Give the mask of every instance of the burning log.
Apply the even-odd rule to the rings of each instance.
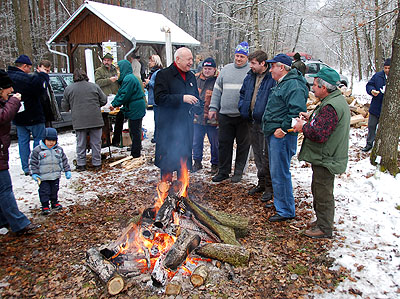
[[[151,278],[155,287],[160,287],[165,285],[168,276],[166,271],[163,265],[164,265],[165,256],[161,256],[156,262],[153,270],[151,274]]]
[[[213,243],[209,243],[197,249],[196,253],[204,257],[215,259],[228,263],[234,266],[238,266],[247,265],[249,261],[250,256],[250,252],[243,247],[239,246],[229,245],[231,244]]]
[[[185,261],[187,257],[190,253],[192,251],[199,245],[201,240],[199,236],[191,234],[186,230],[182,230],[181,234],[180,234],[175,242],[171,248],[168,252],[165,259],[165,267],[166,267],[174,271]]]
[[[188,198],[184,198],[185,205],[189,207],[194,214],[197,219],[206,226],[224,242],[224,243],[234,245],[240,246],[241,245],[236,239],[234,230],[226,226],[222,225],[218,223],[213,219],[196,204]]]
[[[159,228],[165,228],[172,220],[172,212],[175,210],[176,206],[176,198],[173,196],[168,196],[164,201],[157,214],[155,218],[155,220],[154,225]]]
[[[206,266],[204,265],[200,265],[194,270],[192,275],[190,279],[194,287],[198,287],[204,284],[205,281],[208,275],[208,270]]]
[[[110,295],[115,295],[119,293],[124,289],[125,283],[123,279],[116,271],[116,267],[111,263],[104,259],[100,253],[96,248],[90,248],[86,253],[86,257],[88,266],[92,270],[97,274],[101,281],[107,285],[107,289]]]

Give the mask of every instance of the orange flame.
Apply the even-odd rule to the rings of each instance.
[[[187,197],[187,191],[189,184],[189,174],[187,166],[187,159],[181,159],[181,174],[179,180],[181,183],[182,181],[182,190],[180,196],[183,197]]]

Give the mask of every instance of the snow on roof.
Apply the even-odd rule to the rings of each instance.
[[[85,1],[74,13],[49,39],[48,44],[52,43],[63,30],[85,9],[89,10],[130,41],[133,39],[138,43],[161,44],[165,44],[165,33],[160,29],[165,26],[170,28],[172,45],[199,46],[200,42],[191,36],[182,29],[176,25],[162,14],[117,6],[91,1]]]

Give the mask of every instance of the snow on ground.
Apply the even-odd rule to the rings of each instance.
[[[330,255],[336,259],[335,268],[343,266],[351,271],[351,277],[340,284],[333,293],[309,294],[313,298],[400,298],[400,210],[395,208],[400,208],[399,175],[395,178],[387,174],[379,173],[375,174],[375,169],[369,162],[369,156],[359,150],[365,145],[367,128],[351,129],[350,153],[348,167],[346,173],[336,178],[335,183],[336,214],[335,219],[335,240]],[[37,191],[37,183],[29,177],[24,176],[20,165],[17,142],[13,142],[10,151],[10,171],[12,178],[14,190],[20,209],[30,217],[35,213],[39,213],[40,204]],[[64,205],[87,202],[96,197],[96,192],[76,192],[75,187],[87,172],[78,173],[73,171],[73,178],[68,182],[63,175],[60,184],[59,200]],[[312,172],[310,168],[302,167],[304,163],[294,158],[292,164],[293,186],[310,193],[311,177]],[[75,136],[72,131],[59,133],[59,143],[64,149],[72,167],[72,162],[75,158]],[[150,142],[154,130],[153,119],[153,112],[149,109],[144,119],[143,126],[147,131],[147,139],[143,142],[144,147],[153,146]],[[365,82],[355,83],[353,91],[359,102],[365,102],[369,99],[365,92]],[[256,173],[246,173],[242,184],[256,183]],[[356,296],[349,293],[350,289],[362,292],[362,296]],[[119,149],[117,155],[124,151]],[[121,179],[128,178],[122,174]],[[116,148],[112,148],[115,155]],[[254,166],[248,169],[254,170]],[[3,228],[0,232],[5,233]]]

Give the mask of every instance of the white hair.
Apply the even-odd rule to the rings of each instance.
[[[189,49],[185,47],[180,47],[182,48],[177,49],[175,53],[174,54],[174,61],[178,60],[177,59],[177,57],[181,57],[182,52],[189,51],[191,53],[190,49]]]
[[[325,86],[328,92],[329,93],[330,93],[336,90],[337,88],[336,86],[331,84],[327,82],[321,78],[320,77],[316,77],[317,84],[319,88],[322,88],[322,86]]]
[[[283,65],[286,72],[287,70],[289,72],[291,69],[291,67],[285,64],[280,62],[276,62],[276,64],[278,67]]]

